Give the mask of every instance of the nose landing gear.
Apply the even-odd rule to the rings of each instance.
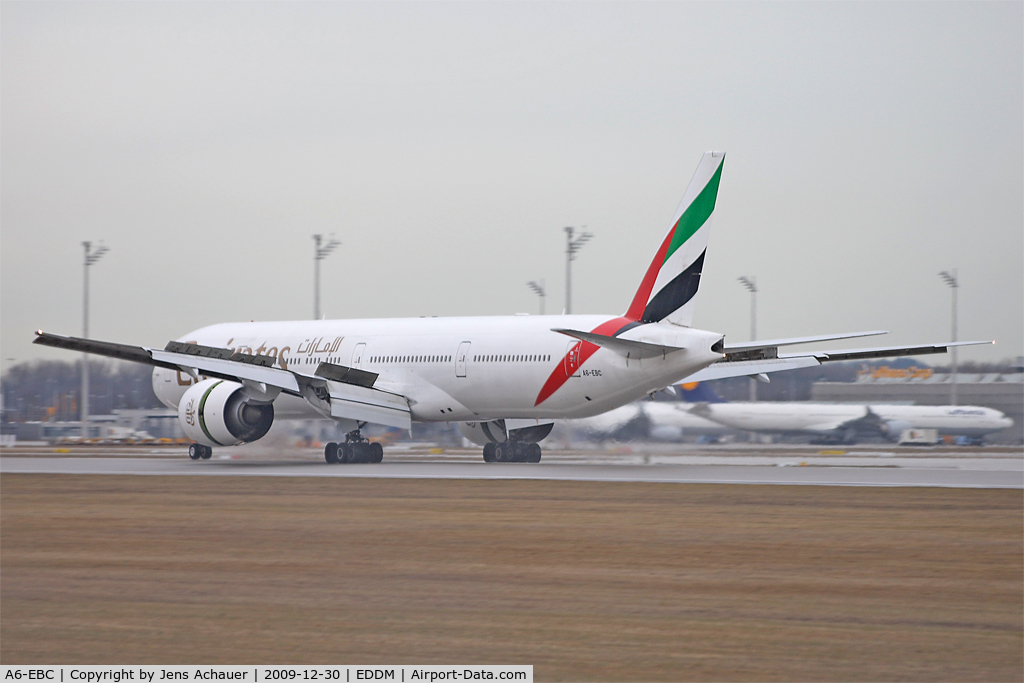
[[[326,462],[331,464],[342,463],[346,464],[353,463],[381,463],[383,456],[383,447],[377,442],[372,443],[361,436],[359,430],[354,430],[346,435],[346,441],[342,443],[330,443],[326,444],[324,452]]]
[[[198,443],[192,443],[189,447],[189,456],[191,460],[210,459],[212,455],[212,448]]]

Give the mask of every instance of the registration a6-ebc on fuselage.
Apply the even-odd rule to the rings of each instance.
[[[878,331],[814,336],[727,345],[723,334],[691,327],[718,194],[725,153],[704,153],[669,226],[624,313],[617,315],[507,316],[221,323],[190,332],[160,349],[69,337],[38,331],[35,343],[153,365],[153,388],[161,403],[176,409],[183,430],[193,442],[188,451],[191,459],[209,459],[213,448],[253,442],[266,435],[275,419],[320,418],[337,422],[347,434],[344,442],[327,444],[323,455],[328,463],[381,462],[384,448],[362,436],[367,423],[410,429],[412,422],[455,422],[465,437],[482,446],[486,462],[540,462],[542,442],[556,420],[589,417],[621,406],[679,382],[749,376],[815,365],[832,360],[944,352],[951,343],[833,352],[779,354],[780,346],[882,334]]]

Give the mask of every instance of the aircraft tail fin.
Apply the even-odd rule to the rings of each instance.
[[[711,386],[703,382],[692,382],[678,385],[681,390],[681,400],[690,403],[719,403],[726,402]]]
[[[694,307],[714,212],[725,153],[712,151],[704,154],[677,210],[672,224],[631,303],[624,317],[643,323],[665,321],[687,327],[692,323]]]

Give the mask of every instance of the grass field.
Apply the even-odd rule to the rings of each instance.
[[[244,477],[4,475],[0,481],[0,663],[534,664],[536,680],[933,680],[1022,681],[1024,675],[1024,492],[1018,490],[695,485],[635,483]]]

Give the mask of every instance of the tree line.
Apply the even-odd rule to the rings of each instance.
[[[16,364],[4,372],[0,386],[3,398],[3,420],[11,422],[80,420],[79,408],[81,399],[81,361],[38,360]],[[136,363],[91,359],[89,363],[89,406],[91,415],[109,414],[116,409],[143,409],[163,407],[152,391],[152,367]]]

